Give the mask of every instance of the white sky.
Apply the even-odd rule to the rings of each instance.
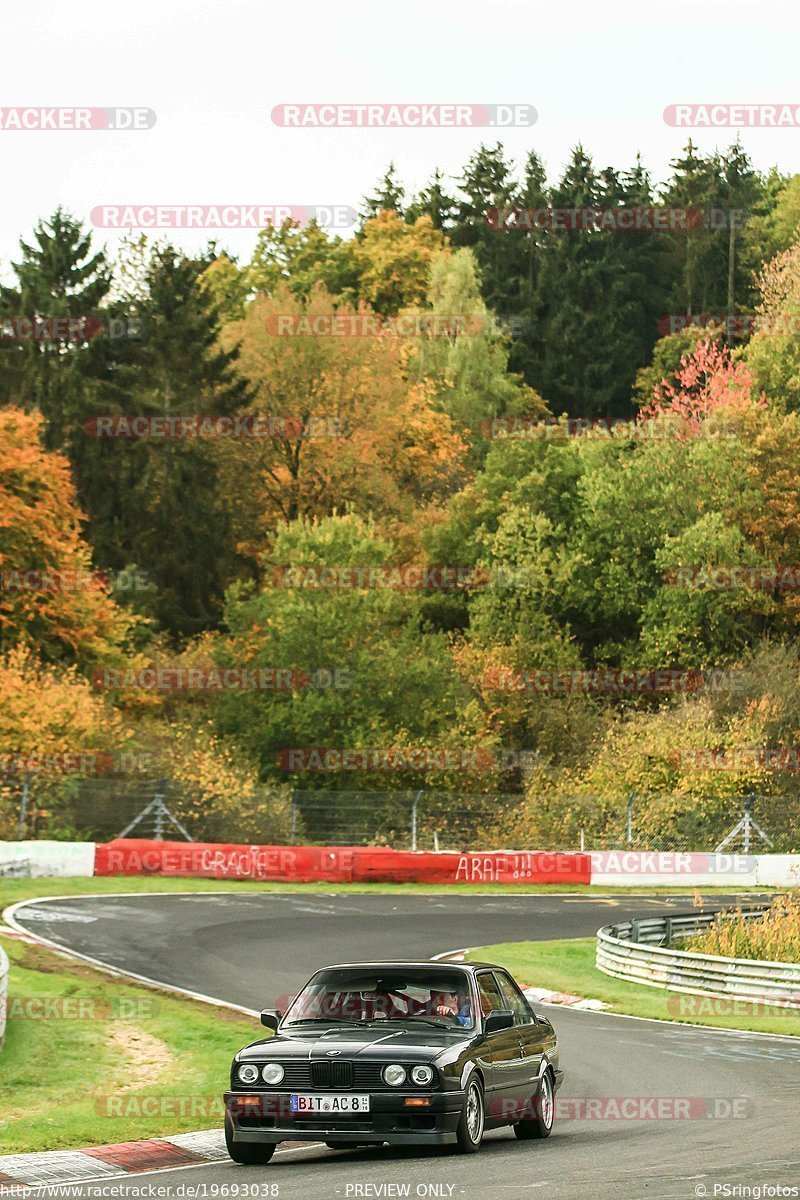
[[[1,175],[0,274],[6,276],[20,238],[60,203],[85,220],[98,204],[340,204],[358,207],[392,158],[409,190],[423,185],[434,166],[456,174],[481,140],[496,141],[493,129],[296,130],[273,127],[269,113],[275,104],[290,102],[394,102],[529,103],[540,113],[535,128],[503,131],[503,143],[519,163],[532,146],[544,157],[551,178],[559,172],[572,146],[580,139],[599,165],[629,166],[639,149],[658,180],[687,138],[687,131],[666,126],[661,113],[675,102],[800,103],[797,63],[800,5],[794,0],[499,0],[429,0],[273,3],[268,0],[141,0],[130,6],[119,0],[35,0],[32,5],[3,5],[0,106],[46,105],[145,106],[157,110],[156,128],[142,132],[0,132]],[[742,141],[758,167],[800,172],[800,129],[742,130]],[[704,149],[730,144],[736,130],[693,130],[692,137]],[[249,253],[255,234],[223,232],[213,235],[240,255]],[[189,248],[204,244],[207,235],[173,230],[171,239]]]

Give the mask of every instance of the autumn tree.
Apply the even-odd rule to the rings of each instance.
[[[64,456],[43,447],[43,417],[9,408],[0,410],[0,646],[4,650],[24,643],[32,646],[43,659],[87,666],[116,655],[128,632],[131,624],[114,602],[108,577],[93,566],[90,549],[82,537],[82,515],[77,505],[69,464]]]
[[[238,493],[240,539],[249,541],[251,552],[261,552],[264,534],[278,522],[345,511],[373,512],[407,523],[417,508],[441,499],[456,488],[462,476],[464,446],[449,417],[434,403],[431,386],[424,381],[410,384],[403,369],[408,350],[405,340],[391,331],[383,333],[380,319],[365,305],[356,310],[336,303],[323,286],[316,286],[304,305],[283,286],[271,297],[259,295],[249,307],[243,321],[227,327],[226,336],[240,343],[240,368],[255,396],[250,411],[261,434],[232,441],[228,450],[228,486]]]

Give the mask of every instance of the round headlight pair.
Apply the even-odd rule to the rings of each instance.
[[[284,1079],[284,1069],[282,1065],[277,1063],[265,1064],[261,1072],[262,1079],[268,1084],[277,1085]],[[255,1064],[246,1063],[239,1066],[238,1071],[238,1077],[241,1082],[247,1084],[254,1084],[259,1079],[259,1069]]]
[[[385,1082],[390,1086],[399,1087],[406,1081],[406,1070],[401,1064],[390,1064],[383,1069],[382,1076]],[[433,1069],[426,1065],[417,1065],[411,1069],[411,1079],[416,1085],[425,1086],[432,1081],[434,1074]]]

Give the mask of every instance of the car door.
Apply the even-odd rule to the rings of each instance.
[[[490,1092],[487,1098],[487,1117],[494,1120],[509,1121],[522,1101],[520,1064],[521,1054],[521,1040],[517,1024],[508,1028],[495,1031],[486,1036],[486,1044],[489,1054]],[[508,1007],[493,972],[487,970],[476,973],[476,979],[482,1015],[486,1016],[493,1011],[503,1010]]]
[[[523,1104],[527,1104],[536,1092],[548,1032],[547,1027],[538,1021],[526,999],[511,976],[503,970],[498,969],[494,972],[503,1000],[504,1007],[511,1009],[515,1017],[514,1031],[519,1043],[519,1051],[517,1087]]]

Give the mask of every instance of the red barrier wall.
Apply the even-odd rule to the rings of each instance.
[[[591,883],[591,862],[589,854],[530,852],[417,853],[377,847],[249,846],[122,839],[96,846],[94,875],[149,874],[235,879],[342,882],[499,883]]]

